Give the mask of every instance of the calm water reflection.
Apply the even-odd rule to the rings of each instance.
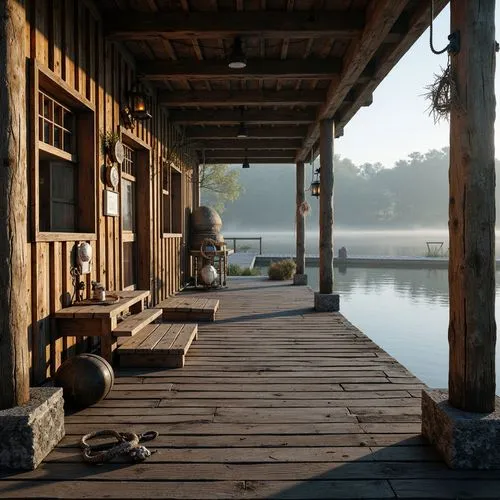
[[[341,295],[341,311],[349,321],[358,327],[372,339],[431,387],[446,387],[448,372],[448,343],[447,339],[448,317],[448,283],[446,270],[394,269],[370,269],[350,268],[344,274],[335,269],[335,288]],[[309,284],[314,289],[318,288],[318,268],[308,268]],[[497,350],[497,393],[500,394],[500,357]],[[500,273],[497,273],[497,296],[500,296]],[[500,311],[500,304],[497,300],[496,314],[497,318]]]

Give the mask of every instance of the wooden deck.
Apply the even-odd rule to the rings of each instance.
[[[232,279],[228,289],[198,293],[201,297],[220,298],[220,310],[216,322],[199,324],[199,339],[192,347],[183,370],[132,370],[122,372],[111,395],[99,405],[67,417],[66,438],[35,472],[0,474],[0,498],[214,498],[500,498],[500,472],[452,472],[420,438],[420,382],[340,315],[312,312],[312,294],[309,289],[255,279]],[[143,464],[115,463],[95,467],[81,463],[77,442],[83,433],[110,427],[120,430],[158,430],[162,435],[148,447],[158,451]]]

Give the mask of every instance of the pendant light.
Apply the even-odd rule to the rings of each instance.
[[[245,54],[244,54],[242,45],[242,41],[240,37],[235,37],[232,50],[228,63],[228,67],[232,69],[243,69],[247,66]]]
[[[236,138],[247,138],[248,136],[248,130],[246,125],[243,119],[243,111],[244,113],[243,107],[240,107],[241,120],[239,126]]]
[[[247,149],[245,149],[245,157],[242,166],[242,168],[250,168],[250,165],[248,160]]]
[[[311,148],[311,160],[312,176],[312,180],[310,186],[311,195],[314,197],[318,198],[320,195],[320,168],[314,169],[314,168],[313,152]]]

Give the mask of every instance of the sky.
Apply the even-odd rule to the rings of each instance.
[[[431,149],[440,149],[449,145],[449,124],[445,119],[436,125],[427,110],[429,103],[424,97],[425,87],[432,82],[436,73],[441,73],[441,68],[447,65],[447,55],[434,55],[429,48],[429,31],[427,30],[413,46],[375,91],[372,106],[361,108],[345,128],[343,137],[336,140],[334,145],[335,153],[351,159],[356,164],[381,162],[385,167],[391,168],[397,160],[405,158],[414,151],[425,152]],[[436,19],[434,25],[434,47],[439,50],[445,47],[448,42],[450,16],[448,6]],[[496,95],[500,89],[499,61],[497,59],[496,84]],[[500,147],[500,126],[497,125],[495,136],[497,151]],[[497,8],[495,17],[496,25],[500,23],[500,8]]]

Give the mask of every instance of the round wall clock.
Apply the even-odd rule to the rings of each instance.
[[[109,186],[116,190],[119,184],[119,173],[118,169],[116,165],[112,165],[107,168],[106,172],[107,182]]]
[[[121,165],[123,163],[124,159],[125,153],[123,145],[121,141],[117,140],[112,148],[112,151],[111,151],[114,162],[115,161]]]

